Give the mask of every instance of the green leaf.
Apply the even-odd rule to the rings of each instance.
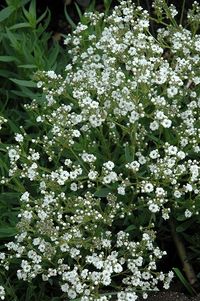
[[[125,152],[125,156],[126,162],[131,162],[133,159],[133,157],[130,152],[130,146],[126,143],[124,148]]]
[[[15,8],[13,6],[9,6],[5,8],[0,11],[0,22],[1,22],[8,18],[15,10]]]
[[[178,216],[175,218],[179,221],[185,221],[186,219],[185,215],[183,214]]]
[[[10,62],[17,61],[17,58],[12,56],[0,56],[0,61],[3,62]]]
[[[190,284],[185,278],[181,272],[178,268],[174,268],[171,270],[173,270],[179,279],[191,295],[194,296],[194,294],[196,294],[195,290],[193,288]]]
[[[36,1],[34,0],[32,0],[29,7],[29,13],[30,13],[32,17],[36,19]]]
[[[8,119],[8,123],[10,128],[14,133],[19,132],[20,132],[19,128],[18,127],[15,123],[16,122],[14,122],[10,119]]]
[[[84,7],[88,6],[90,2],[90,0],[76,0],[76,2],[80,5]]]
[[[7,27],[6,29],[6,37],[9,39],[12,46],[15,50],[19,50],[20,46],[20,44],[16,37],[16,35],[11,32]]]
[[[76,3],[74,3],[78,14],[79,16],[80,21],[81,20],[83,15],[79,7]]]
[[[48,64],[48,68],[51,68],[52,70],[52,67],[55,63],[58,55],[59,53],[59,45],[56,43],[52,48],[51,46],[51,51],[50,49],[47,62]]]
[[[7,165],[4,161],[0,159],[0,169],[3,176],[5,176],[5,171],[8,172],[9,170],[8,166]],[[0,196],[0,198],[2,194],[1,192]]]
[[[25,5],[29,2],[31,1],[29,0],[16,0],[12,1],[14,0],[8,1],[9,0],[5,1],[9,4],[11,3],[15,8],[16,9],[18,9]]]
[[[47,13],[47,12],[50,13],[49,9],[47,8],[43,14],[38,18],[36,23],[38,24],[39,23],[43,20]]]
[[[76,28],[76,25],[71,18],[68,13],[66,7],[66,5],[64,5],[64,12],[66,19],[71,26],[73,30],[74,29]]]
[[[91,3],[90,2],[88,9],[87,7],[87,12],[93,12],[95,9],[96,1],[94,0],[92,0]]]
[[[12,76],[16,74],[4,69],[0,69],[0,75],[1,77],[10,78],[8,77]]]
[[[16,95],[24,97],[29,97],[31,99],[35,98],[37,94],[32,91],[32,89],[30,89],[27,87],[22,86],[20,87],[21,91],[21,94],[20,91],[14,91],[12,90]]]
[[[155,136],[152,134],[148,133],[147,135],[150,139],[151,140],[155,141],[156,143],[160,143],[160,139]]]
[[[37,68],[37,66],[32,64],[27,64],[23,65],[18,65],[19,69],[20,68],[30,69]]]
[[[1,225],[0,230],[0,238],[3,239],[1,238],[11,237],[15,235],[16,235],[17,231],[16,232],[16,228],[12,227],[7,227],[9,226],[2,227]]]
[[[27,20],[29,21],[30,16],[28,11],[23,7],[23,12]]]
[[[187,220],[177,227],[176,226],[176,231],[179,232],[183,232],[190,227],[192,223],[194,223],[193,219],[188,219],[190,220]]]
[[[16,192],[4,192],[0,194],[0,201],[1,201],[14,204],[18,203],[19,196],[21,195],[20,193]]]
[[[105,13],[106,12],[107,14],[109,10],[112,3],[112,0],[104,0]]]
[[[28,87],[36,87],[36,83],[32,82],[33,81],[22,80],[11,78],[9,78],[11,81],[18,85]]]
[[[177,141],[176,137],[174,136],[171,129],[163,129],[164,136],[167,142],[171,144],[174,144],[175,145]]]
[[[98,197],[102,197],[102,198],[107,196],[109,192],[110,194],[111,190],[110,188],[102,188],[98,190],[94,193],[94,196]]]
[[[51,19],[51,12],[48,8],[47,10],[48,14],[47,13],[47,17],[43,20],[42,25],[40,23],[37,29],[37,33],[39,34],[38,32],[39,30],[41,35],[45,30],[46,30],[50,23]],[[51,36],[50,33],[49,36]],[[47,32],[46,34],[48,34]]]
[[[129,225],[125,230],[127,232],[131,232],[131,231],[136,229],[136,226],[132,224],[133,225]]]
[[[31,27],[29,23],[25,22],[17,24],[16,24],[10,27],[9,26],[9,30],[17,29],[24,28],[30,28]]]
[[[23,8],[23,12],[26,18],[30,25],[30,27],[34,28],[35,30],[37,22],[36,15],[36,5],[35,0],[32,0],[29,7],[29,11],[27,11],[23,6],[22,10]]]

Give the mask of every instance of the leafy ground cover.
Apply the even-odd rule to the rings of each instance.
[[[195,1],[189,11],[183,8],[179,10],[163,1],[156,0],[149,12],[129,1],[123,1],[117,7],[107,0],[95,14],[95,2],[88,6],[78,3],[74,6],[81,22],[78,26],[65,2],[64,14],[69,26],[66,31],[73,27],[73,33],[63,36],[63,48],[48,31],[51,18],[49,9],[38,12],[35,1],[6,1],[7,5],[0,13],[1,39],[0,67],[1,83],[1,162],[1,189],[0,204],[1,208],[0,237],[2,243],[0,256],[1,262],[0,276],[2,284],[0,291],[1,300],[79,300],[83,301],[132,300],[160,298],[165,295],[151,296],[151,291],[169,289],[173,278],[179,279],[187,293],[197,299],[199,278],[199,206],[199,82],[200,46],[199,25],[200,8]],[[167,298],[172,300],[179,296],[169,293]]]

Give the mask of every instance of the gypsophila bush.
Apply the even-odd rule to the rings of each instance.
[[[63,295],[70,299],[85,301],[108,301],[114,295],[118,301],[127,301],[136,300],[140,294],[146,299],[149,291],[158,289],[161,283],[167,290],[173,276],[173,272],[164,273],[157,268],[157,263],[167,253],[156,244],[156,222],[161,218],[166,221],[171,217],[198,217],[200,204],[198,183],[199,179],[199,125],[200,87],[200,37],[193,29],[196,23],[195,12],[199,13],[199,8],[196,3],[188,15],[188,29],[184,28],[176,23],[174,17],[177,13],[173,6],[169,7],[162,1],[155,1],[154,7],[160,27],[154,37],[149,30],[149,14],[140,7],[136,7],[129,1],[122,1],[109,17],[95,13],[86,13],[82,24],[79,24],[73,34],[68,36],[65,41],[69,48],[68,52],[71,56],[71,63],[67,65],[65,74],[57,74],[53,71],[36,73],[36,80],[46,96],[46,102],[42,103],[36,99],[26,107],[39,129],[33,138],[27,133],[15,133],[16,144],[7,148],[10,161],[9,177],[1,179],[2,184],[9,184],[16,178],[20,180],[24,188],[21,195],[21,211],[19,215],[18,232],[14,240],[6,244],[7,252],[1,254],[1,263],[7,270],[14,259],[18,263],[17,278],[28,281],[41,277],[43,281],[59,283]]]

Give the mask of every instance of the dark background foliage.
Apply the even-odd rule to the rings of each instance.
[[[105,7],[104,6],[104,1],[102,0],[56,0],[58,1],[52,0],[36,0],[38,14],[40,14],[48,7],[51,12],[51,21],[49,25],[48,30],[54,32],[54,38],[58,39],[59,37],[56,33],[63,33],[65,34],[71,30],[69,23],[66,20],[64,12],[64,6],[66,6],[68,13],[72,20],[76,23],[79,21],[79,18],[76,7],[77,3],[83,13],[92,3],[97,11],[104,11]],[[188,0],[167,0],[168,4],[174,4],[180,12],[184,3],[186,12],[191,6],[194,1]],[[152,0],[133,0],[133,2],[140,5],[146,9],[151,12]],[[111,0],[111,8],[118,4],[121,0]],[[5,0],[0,0],[1,5],[0,8],[2,8],[6,5]]]
[[[104,1],[102,0],[98,0],[94,1],[90,0],[57,0],[59,1],[51,0],[42,0],[44,1],[37,0],[38,9],[40,9],[44,10],[46,6],[48,6],[52,13],[52,18],[51,22],[50,29],[54,31],[61,31],[66,30],[67,25],[66,23],[66,27],[63,27],[63,19],[64,13],[63,6],[66,5],[68,9],[69,13],[69,14],[75,22],[77,22],[79,18],[76,10],[75,3],[78,4],[82,11],[83,11],[93,2],[95,2],[96,9],[100,11],[104,11]],[[151,12],[152,2],[154,1],[150,0],[133,0],[134,3],[139,4],[146,9]],[[184,1],[184,0],[167,0],[168,4],[174,4],[177,8],[180,12],[181,11]],[[191,6],[193,1],[189,0],[185,0],[185,8],[186,12]],[[111,6],[112,7],[113,7],[119,3],[121,1],[113,0]]]

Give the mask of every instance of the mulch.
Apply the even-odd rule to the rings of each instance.
[[[148,297],[145,301],[200,301],[200,293],[198,296],[190,298],[191,297],[188,297],[184,294],[179,292],[175,292],[167,291],[168,292],[163,292],[155,293]],[[140,299],[137,301],[144,301],[144,299]]]

